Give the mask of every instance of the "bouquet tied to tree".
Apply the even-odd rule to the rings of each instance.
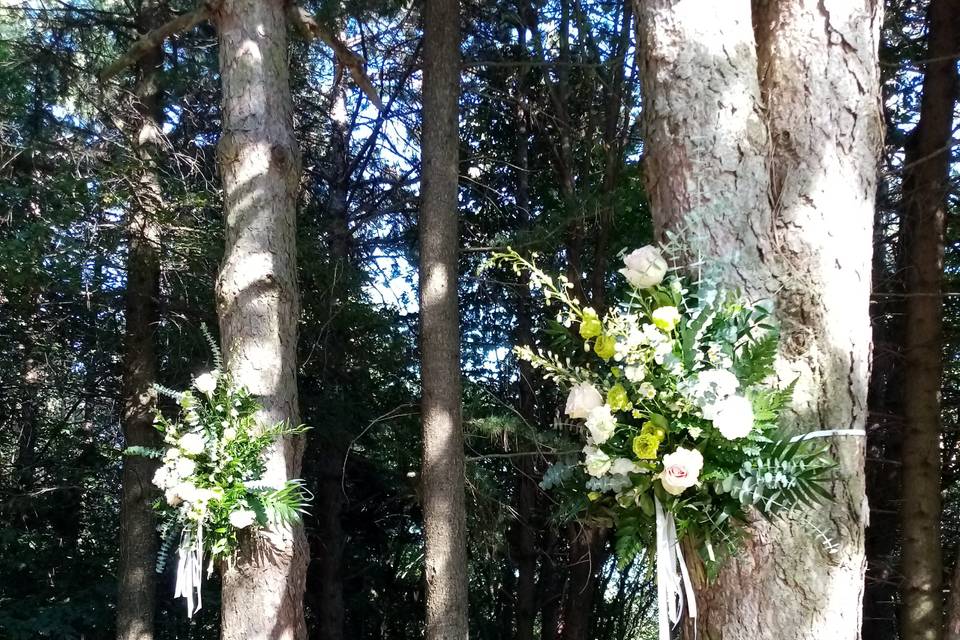
[[[216,369],[195,377],[191,389],[180,392],[155,384],[158,392],[177,401],[180,411],[176,420],[168,420],[158,408],[153,422],[162,435],[166,448],[128,447],[124,453],[160,459],[161,463],[153,478],[153,483],[163,494],[153,503],[159,517],[161,542],[156,569],[162,572],[175,545],[177,550],[177,573],[175,596],[187,598],[187,610],[190,617],[201,608],[201,585],[204,556],[209,554],[208,575],[217,561],[231,561],[243,533],[256,534],[256,529],[291,525],[299,520],[309,501],[309,495],[301,480],[289,480],[276,487],[265,480],[264,452],[280,438],[304,433],[307,427],[282,423],[266,426],[256,419],[260,406],[255,397],[225,372],[216,343],[204,327],[204,334],[213,352]]]
[[[690,617],[696,618],[696,602],[679,541],[687,540],[712,578],[724,558],[735,551],[751,510],[765,517],[800,517],[832,552],[835,543],[799,510],[832,498],[828,488],[834,464],[815,438],[831,435],[863,435],[846,429],[788,436],[779,423],[780,414],[791,400],[793,384],[778,387],[774,369],[780,335],[769,302],[750,300],[708,278],[672,273],[659,248],[647,245],[626,255],[620,273],[626,281],[625,295],[602,315],[570,296],[573,286],[564,276],[554,278],[514,251],[494,255],[492,262],[528,272],[531,287],[542,292],[546,304],[558,309],[551,333],[556,339],[552,349],[517,348],[515,352],[547,378],[568,389],[564,411],[582,440],[582,450],[576,460],[558,461],[546,470],[541,486],[564,493],[583,519],[614,526],[618,558],[625,563],[646,547],[656,554],[660,637],[669,640],[671,622],[678,623],[685,600]]]

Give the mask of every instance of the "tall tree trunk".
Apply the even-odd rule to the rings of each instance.
[[[902,442],[902,491],[901,524],[902,532],[901,637],[905,640],[939,640],[942,636],[943,605],[942,584],[943,571],[940,532],[941,503],[940,490],[940,395],[942,372],[942,295],[944,234],[952,141],[953,111],[957,87],[956,51],[960,36],[960,0],[932,0],[928,9],[928,49],[919,120],[906,145],[903,185],[906,298],[904,379],[904,432]]]
[[[564,605],[562,625],[562,640],[588,640],[592,637],[591,633],[595,599],[597,595],[600,571],[607,558],[606,547],[607,532],[603,529],[572,524],[568,530],[570,573]]]
[[[459,0],[426,0],[424,9],[422,174],[421,205],[419,225],[420,255],[420,300],[423,451],[422,469],[426,578],[426,640],[464,640],[468,637],[467,614],[467,576],[464,468],[459,351],[458,270],[458,228],[457,205],[458,178]]]
[[[163,205],[161,187],[157,172],[158,148],[161,138],[160,111],[160,75],[163,58],[161,46],[151,49],[138,63],[135,91],[138,126],[136,143],[139,166],[138,186],[127,221],[127,272],[122,412],[125,446],[159,447],[159,435],[152,423],[157,397],[152,385],[156,382],[157,366],[154,332],[159,319],[158,302],[160,290],[160,227],[157,214]],[[155,576],[157,537],[151,501],[157,493],[151,484],[157,461],[139,456],[125,456],[123,462],[121,511],[119,585],[117,608],[117,640],[151,640],[154,634]],[[146,3],[141,9],[139,28],[146,33],[158,23],[157,7]]]
[[[561,611],[564,576],[556,565],[558,535],[553,527],[549,527],[543,538],[541,548],[543,552],[538,585],[538,599],[540,604],[541,624],[540,640],[555,640],[558,636]]]
[[[347,444],[342,424],[325,424],[323,433],[312,438],[317,446],[312,448],[316,460],[318,479],[315,507],[318,549],[312,556],[312,583],[316,585],[316,593],[311,595],[316,605],[317,624],[311,635],[319,640],[342,640],[344,636],[344,606],[342,572],[344,533],[341,521],[344,501],[343,476]],[[349,380],[345,379],[343,345],[349,344],[348,338],[335,317],[344,301],[347,289],[347,272],[351,267],[349,256],[348,198],[349,172],[348,152],[349,130],[345,98],[345,69],[337,70],[338,81],[334,89],[327,179],[328,185],[327,212],[331,256],[335,273],[331,290],[323,349],[325,361],[321,384],[331,390],[341,390],[338,396],[344,403],[349,402]]]
[[[868,312],[875,172],[880,133],[877,45],[881,9],[876,1],[857,4],[800,0],[729,2],[714,6],[682,0],[654,0],[637,4],[641,23],[649,191],[658,230],[687,228],[692,250],[725,265],[725,277],[752,296],[774,297],[783,335],[778,366],[780,380],[798,382],[787,426],[802,432],[828,428],[864,427],[870,337]],[[698,584],[699,637],[704,639],[809,640],[826,637],[845,640],[859,638],[864,563],[863,530],[866,518],[862,440],[835,438],[830,447],[838,467],[832,489],[836,502],[774,526],[758,524],[750,527],[752,536],[711,585]],[[816,525],[840,546],[832,556],[821,548],[810,528]]]
[[[515,640],[533,640],[536,615],[536,518],[538,487],[535,477],[536,469],[535,459],[532,454],[520,458],[517,464],[516,517],[514,524],[512,554],[517,574],[515,594]],[[524,228],[529,225],[529,127],[527,78],[528,68],[524,66],[518,70],[516,123],[517,127],[517,144],[515,152],[516,176],[516,205],[518,218]],[[535,428],[537,423],[537,407],[534,383],[536,373],[527,361],[519,361],[518,411],[527,428]],[[518,345],[532,344],[532,301],[529,289],[529,280],[527,275],[521,277],[517,291],[516,309],[517,321],[515,340]],[[526,30],[520,30],[519,39],[522,55],[526,56]]]
[[[299,303],[296,268],[296,195],[301,162],[293,130],[291,93],[288,79],[286,26],[283,3],[278,0],[225,0],[216,12],[222,85],[223,132],[218,149],[225,204],[225,252],[217,284],[217,302],[226,367],[238,383],[249,389],[264,406],[257,419],[266,426],[282,422],[298,425],[296,354]],[[300,640],[306,637],[303,606],[307,553],[302,525],[279,528],[243,540],[237,562],[223,567],[222,640],[266,638],[273,640]],[[267,455],[265,480],[277,487],[299,475],[303,448],[302,438],[287,438],[276,444]]]
[[[873,353],[868,401],[869,415],[865,472],[865,481],[870,509],[870,526],[866,529],[865,550],[867,565],[865,581],[862,636],[874,640],[896,640],[898,634],[896,621],[898,561],[900,540],[898,512],[901,504],[900,449],[902,438],[902,357],[904,304],[902,275],[899,264],[891,262],[890,248],[881,239],[888,224],[883,205],[878,201],[875,222],[872,287],[874,298],[871,308],[873,329]],[[882,188],[877,199],[883,198]]]

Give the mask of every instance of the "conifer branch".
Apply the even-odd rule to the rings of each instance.
[[[152,49],[161,45],[169,37],[188,30],[209,18],[220,3],[220,0],[206,0],[191,11],[183,14],[148,32],[135,41],[127,51],[115,61],[103,69],[99,74],[100,80],[108,80],[126,68],[134,64],[143,57]]]
[[[365,62],[363,58],[351,51],[347,45],[335,35],[329,31],[316,19],[310,16],[308,12],[294,3],[289,3],[287,7],[287,15],[290,22],[304,38],[311,40],[316,39],[320,40],[330,47],[339,61],[349,72],[354,81],[379,110],[383,110],[383,104],[378,94],[364,68]]]

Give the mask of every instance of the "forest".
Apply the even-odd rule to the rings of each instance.
[[[960,0],[0,0],[0,639],[235,640],[960,640],[960,312],[955,218],[960,212]]]

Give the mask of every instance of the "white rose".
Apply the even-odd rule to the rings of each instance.
[[[602,405],[591,410],[587,417],[585,425],[594,444],[601,444],[605,442],[615,433],[616,421],[611,412],[610,407],[606,405]]]
[[[697,484],[698,478],[703,466],[703,455],[698,451],[680,447],[673,453],[665,455],[663,459],[664,468],[659,477],[664,490],[673,495],[680,495],[685,489]]]
[[[642,381],[646,375],[646,371],[644,365],[632,365],[624,368],[624,375],[628,381],[636,383]]]
[[[216,496],[213,490],[207,489],[196,488],[193,502],[200,507],[204,506],[212,499]]]
[[[181,457],[175,463],[175,471],[178,478],[185,478],[193,475],[196,470],[196,463],[189,458]]]
[[[256,522],[256,514],[251,510],[242,509],[231,512],[229,516],[229,521],[232,526],[238,529],[246,528]]]
[[[599,448],[587,445],[583,450],[585,456],[584,465],[588,474],[595,477],[600,477],[606,474],[610,469],[612,462],[609,456]]]
[[[640,469],[634,461],[626,458],[616,458],[611,464],[609,472],[612,474],[620,474],[635,473],[640,471]]]
[[[731,396],[714,404],[712,411],[713,415],[712,420],[714,425],[726,439],[733,440],[747,436],[752,430],[754,423],[754,416],[751,402],[743,396]]]
[[[233,440],[237,437],[237,432],[235,428],[231,427],[228,427],[224,429],[223,435],[223,439],[228,442]]]
[[[178,444],[179,448],[186,454],[191,455],[198,455],[204,452],[205,446],[203,438],[199,433],[187,433],[179,439]]]
[[[172,494],[182,501],[193,503],[197,497],[198,488],[192,482],[181,482],[171,489]],[[168,503],[170,500],[170,496],[168,491]]]
[[[217,372],[215,371],[202,374],[194,379],[193,386],[199,391],[209,396],[210,396],[215,392],[217,384]]]
[[[167,489],[165,492],[165,497],[166,501],[169,506],[175,507],[182,503],[182,499],[177,493],[175,489]]]
[[[667,270],[667,264],[659,250],[655,246],[648,245],[632,252],[623,257],[625,268],[619,271],[634,287],[642,289],[652,287],[660,283],[666,274]]]
[[[600,393],[594,386],[589,383],[581,383],[574,386],[570,391],[566,402],[565,413],[572,418],[577,419],[581,419],[586,418],[591,410],[603,404],[603,399]]]

